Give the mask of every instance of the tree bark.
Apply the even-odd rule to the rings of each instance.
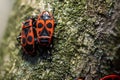
[[[17,0],[14,6],[13,11],[9,20],[7,30],[0,48],[1,57],[0,62],[3,65],[0,65],[0,79],[4,79],[21,80],[71,80],[79,78],[83,78],[85,80],[98,80],[104,76],[106,75],[113,74],[119,74],[120,72],[120,26],[119,22],[120,18],[120,1],[118,0],[57,0],[40,0],[42,1],[36,0]],[[47,10],[51,12],[52,14],[53,8],[55,8],[54,15],[54,16],[58,23],[55,29],[54,36],[56,37],[53,42],[54,46],[52,50],[52,61],[47,60],[42,60],[37,56],[33,57],[27,56],[27,61],[21,58],[21,54],[22,52],[19,47],[17,48],[15,44],[17,43],[16,38],[15,40],[16,36],[20,33],[21,28],[21,24],[27,17],[32,16],[38,15],[41,11]],[[40,54],[39,51],[38,54]]]

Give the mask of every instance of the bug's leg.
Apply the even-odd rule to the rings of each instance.
[[[18,43],[20,43],[21,36],[18,36],[17,39]]]
[[[55,22],[54,26],[56,27],[58,23],[58,22],[55,18]]]
[[[18,42],[19,44],[20,42],[21,36],[21,32],[17,37],[16,39]]]
[[[20,40],[21,38],[21,34],[20,34],[16,37],[17,43],[14,45],[17,47],[21,44]]]
[[[53,41],[55,41],[58,40],[56,41],[63,39],[55,36],[53,36]],[[53,44],[54,44],[54,43],[53,42]]]
[[[49,47],[47,52],[49,53],[47,53],[48,57],[47,59],[50,63],[52,60],[52,45],[51,43],[50,47]]]
[[[36,23],[37,16],[33,16],[31,17],[33,26],[35,29]]]
[[[22,58],[23,61],[25,58],[25,52],[23,51],[21,52]]]
[[[25,19],[26,20],[32,19],[31,18],[30,16],[26,16]]]
[[[53,38],[51,43],[47,48],[47,59],[50,63],[52,60],[52,55],[53,43]]]

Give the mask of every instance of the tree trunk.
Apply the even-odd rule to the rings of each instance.
[[[9,20],[8,25],[6,32],[6,33],[1,44],[0,51],[1,56],[0,57],[0,79],[11,80],[9,79],[16,80],[71,80],[79,78],[83,78],[86,80],[98,80],[104,76],[110,74],[114,74],[112,73],[119,74],[120,72],[120,26],[119,22],[120,18],[120,1],[118,0],[39,0],[17,0],[14,6],[13,11]],[[22,55],[21,54],[22,52],[21,47],[16,47],[15,43],[17,43],[16,39],[15,39],[20,32],[21,28],[21,23],[28,17],[37,15],[41,12],[45,10],[49,10],[52,14],[53,8],[55,8],[54,15],[55,18],[58,23],[55,29],[54,36],[56,37],[53,42],[54,44],[52,51],[52,61],[47,60],[49,59],[42,60],[37,56],[33,57],[27,56],[26,60],[22,59]],[[40,54],[39,51],[38,54]]]

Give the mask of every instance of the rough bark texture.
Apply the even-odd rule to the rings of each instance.
[[[71,80],[79,78],[77,77],[82,77],[86,80],[98,80],[102,77],[109,74],[114,73],[120,73],[120,22],[119,24],[120,16],[120,1],[118,0],[39,0],[17,0],[14,6],[13,11],[9,20],[8,26],[3,40],[0,49],[0,55],[1,53],[0,60],[0,79],[11,80],[9,79],[16,80]],[[19,33],[21,29],[21,24],[28,16],[32,16],[35,14],[39,14],[43,9],[52,11],[52,8],[55,8],[54,16],[58,22],[57,26],[55,30],[54,36],[57,37],[54,41],[54,47],[52,50],[52,61],[46,60],[40,60],[39,56],[33,57],[28,56],[28,60],[26,61],[21,59],[21,52],[20,47],[17,48],[15,44],[16,44],[16,37]]]

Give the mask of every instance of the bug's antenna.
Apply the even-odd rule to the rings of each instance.
[[[53,8],[52,14],[54,15],[55,8]]]

